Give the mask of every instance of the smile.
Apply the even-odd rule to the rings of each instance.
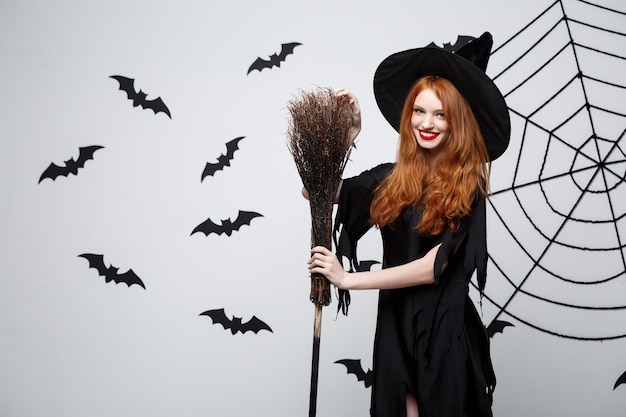
[[[436,139],[439,135],[439,133],[435,132],[428,132],[421,130],[419,130],[420,139],[427,140],[427,141]]]

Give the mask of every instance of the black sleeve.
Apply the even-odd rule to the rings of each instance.
[[[344,256],[349,260],[349,271],[354,271],[358,263],[357,256],[357,241],[372,227],[369,223],[370,211],[374,191],[388,174],[394,165],[390,163],[382,164],[355,177],[345,179],[342,185],[334,224],[333,237],[336,249],[336,254],[340,262],[344,265]],[[338,290],[338,307],[337,311],[341,310],[346,316],[351,298],[348,290]]]
[[[369,223],[370,211],[374,190],[388,174],[393,164],[382,164],[355,177],[344,179],[339,198],[333,233],[338,258],[343,265],[343,258],[348,257],[350,270],[354,270],[357,263],[357,241],[372,227]]]

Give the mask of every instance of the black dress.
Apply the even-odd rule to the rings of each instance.
[[[437,244],[442,243],[435,262],[435,284],[380,291],[374,348],[371,417],[398,417],[406,415],[406,390],[414,394],[418,402],[420,417],[492,417],[491,406],[495,379],[489,353],[489,340],[484,326],[468,294],[469,281],[476,270],[480,289],[484,287],[487,255],[486,238],[485,200],[481,197],[474,202],[471,214],[461,219],[459,226],[454,233],[447,229],[440,235],[435,237],[419,234],[415,229],[420,217],[420,208],[407,207],[393,225],[381,229],[383,245],[383,268],[404,264],[423,256]],[[383,164],[343,182],[335,224],[335,234],[338,258],[349,257],[352,266],[357,265],[357,242],[369,229],[369,210],[374,189],[390,172],[393,164]]]

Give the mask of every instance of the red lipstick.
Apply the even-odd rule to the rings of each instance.
[[[420,138],[427,141],[436,139],[438,137],[439,133],[435,132],[429,132],[421,130],[419,130]]]

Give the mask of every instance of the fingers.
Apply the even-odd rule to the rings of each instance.
[[[329,257],[332,255],[328,249],[322,246],[318,246],[320,247],[315,247],[311,249],[311,256],[308,261],[309,269],[316,267],[320,267],[327,263],[328,263]]]
[[[343,288],[342,286],[345,280],[346,272],[341,265],[338,259],[332,251],[323,246],[316,246],[311,249],[311,256],[308,262],[308,269],[311,274],[318,273],[323,275],[334,285],[338,288]]]
[[[332,252],[327,248],[323,246],[316,246],[312,248],[311,251],[312,254],[316,253],[320,253],[326,255],[330,255]]]
[[[344,88],[339,88],[335,90],[335,94],[339,97],[347,97],[349,100],[350,104],[354,105],[358,107],[358,101],[355,95],[353,94],[349,91]]]
[[[352,95],[349,91],[342,87],[335,89],[335,94],[338,96],[352,96]]]
[[[349,101],[351,109],[352,117],[352,125],[349,133],[351,141],[355,140],[359,133],[361,128],[361,110],[357,98],[351,93],[347,90],[343,88],[339,88],[334,91],[338,97],[346,97]]]
[[[333,260],[333,256],[334,256],[330,250],[322,246],[317,246],[311,249],[311,257],[308,261],[308,267],[310,271],[315,272],[320,272],[328,270],[332,265]]]

